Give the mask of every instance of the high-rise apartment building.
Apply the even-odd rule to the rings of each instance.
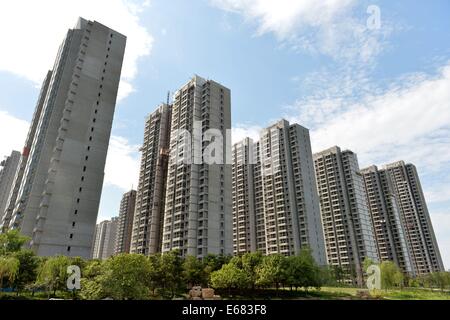
[[[267,254],[276,254],[293,255],[297,254],[305,247],[309,247],[316,261],[321,265],[326,265],[326,259],[319,203],[316,187],[309,133],[309,130],[297,124],[290,124],[284,119],[261,131],[260,142],[254,143],[249,137],[233,146],[233,207],[234,229],[234,254],[257,251]]]
[[[123,253],[130,253],[132,231],[133,225],[133,221],[135,208],[136,196],[136,190],[131,190],[124,194],[121,201],[120,206],[120,211],[117,223],[117,231],[115,247],[114,254]]]
[[[297,124],[290,124],[285,120],[281,120],[271,126],[263,130],[260,135],[259,155],[261,179],[266,245],[266,254],[280,253],[286,255],[294,255],[299,253],[303,247],[309,247],[312,251],[313,256],[318,264],[325,265],[326,261],[325,248],[320,213],[319,200],[317,194],[309,132],[309,130]]]
[[[367,201],[374,228],[378,254],[381,261],[392,261],[396,263],[404,273],[411,275],[415,275],[415,270],[411,259],[409,246],[407,240],[405,228],[405,223],[395,194],[394,187],[389,173],[385,170],[380,170],[375,166],[371,166],[360,171],[364,179]]]
[[[237,255],[249,252],[257,252],[257,225],[255,179],[255,173],[254,145],[253,140],[249,138],[245,139],[233,145],[232,152],[232,189],[233,211],[233,253]],[[264,220],[262,215],[257,218]],[[265,252],[265,242],[264,244],[264,254]]]
[[[399,161],[391,164],[385,165],[384,168],[389,174],[392,180],[395,193],[406,228],[405,227],[407,241],[409,242],[411,255],[415,270],[418,275],[434,272],[445,271],[434,232],[426,202],[424,196],[420,181],[416,168],[413,164],[407,164],[403,161]]]
[[[0,170],[0,221],[1,221],[6,209],[7,205],[8,197],[10,193],[13,188],[13,183],[14,179],[19,163],[21,156],[20,152],[16,151],[12,151],[11,155],[4,160],[0,162],[0,167],[3,167]]]
[[[360,172],[356,154],[348,150],[343,151],[338,147],[333,147],[313,155],[315,166],[318,192],[320,199],[320,204],[328,261],[329,265],[344,268],[361,285],[363,276],[362,264],[366,257],[371,259],[375,262],[379,261],[375,236],[365,194],[364,181]]]
[[[118,218],[116,217],[109,220],[103,221],[97,225],[95,229],[93,245],[92,250],[92,259],[98,259],[105,260],[115,254],[115,247],[117,232],[118,222]]]
[[[131,253],[150,254],[161,252],[162,231],[162,227],[164,216],[168,161],[171,118],[171,114],[172,106],[163,104],[147,117],[145,128],[143,145],[141,149],[142,154],[138,188],[137,193],[132,232]]]
[[[48,71],[41,88],[38,99],[27,136],[20,160],[14,179],[13,184],[9,193],[2,220],[0,220],[0,232],[9,228],[11,218],[16,204],[19,191],[24,175],[25,169],[26,169],[30,152],[35,136],[48,90],[49,84],[52,77],[52,71]],[[0,216],[3,214],[0,211]]]
[[[265,215],[263,179],[262,171],[261,152],[261,144],[259,141],[255,141],[253,149],[253,176],[254,198],[255,218],[256,246],[256,250],[262,253],[266,253],[267,252]]]
[[[41,94],[46,95],[41,106],[39,102],[35,113],[37,124],[35,131],[31,129],[32,141],[15,202],[7,205],[14,208],[10,214],[8,228],[20,229],[21,233],[32,238],[30,246],[38,255],[47,256],[58,254],[73,256],[89,257],[91,248],[103,182],[105,161],[108,147],[125,47],[126,37],[115,31],[97,22],[88,21],[80,18],[74,29],[70,29],[59,50],[48,84],[44,83],[45,90]]]
[[[196,76],[174,93],[172,112],[170,146],[163,230],[162,251],[166,252],[178,248],[183,256],[189,255],[201,258],[209,254],[231,254],[233,250],[231,164],[225,164],[231,162],[231,121],[230,90],[216,82]]]

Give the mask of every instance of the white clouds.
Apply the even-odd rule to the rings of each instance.
[[[443,261],[446,268],[450,268],[450,235],[448,231],[450,230],[450,211],[445,212],[441,212],[432,214],[431,217],[433,228],[438,239],[438,243]]]
[[[139,171],[139,145],[131,145],[128,140],[122,137],[112,135],[111,137],[105,168],[105,185],[113,185],[122,189],[125,191],[130,190],[133,185],[137,188]]]
[[[125,98],[132,93],[136,91],[133,87],[131,83],[127,81],[122,79],[119,84],[118,92],[117,96],[117,100],[119,101]]]
[[[367,30],[366,25],[366,19],[370,16],[366,14],[366,8],[359,8],[356,0],[327,0],[323,1],[309,0],[209,0],[212,4],[224,10],[241,14],[248,21],[258,23],[258,34],[274,33],[278,39],[289,44],[293,49],[327,55],[339,60],[355,60],[359,62],[368,63],[383,50],[384,40],[392,31],[391,27],[384,20],[380,29],[375,30]],[[359,19],[355,17],[363,15],[364,19]],[[359,11],[359,15],[355,14],[356,7]]]
[[[448,181],[442,181],[442,182],[431,187],[425,193],[425,199],[426,197],[428,203],[437,203],[450,202],[450,188],[448,187],[450,184],[450,179],[446,180]],[[449,213],[449,221],[450,219],[450,211]]]
[[[328,0],[324,1],[304,0],[280,0],[276,1],[268,0],[211,0],[213,4],[224,10],[236,12],[243,14],[247,19],[256,19],[259,23],[259,33],[274,32],[279,36],[283,38],[288,37],[295,29],[303,25],[318,26],[332,23],[341,14],[349,9],[354,4],[355,0]]]
[[[0,111],[0,159],[3,159],[3,157],[11,154],[12,150],[22,151],[28,130],[30,124],[26,121],[18,119],[4,111]]]
[[[261,131],[262,127],[254,125],[237,124],[236,126],[233,126],[232,131],[232,143],[234,144],[242,140],[247,137],[251,138],[255,141],[259,140],[259,132]]]
[[[356,100],[352,90],[347,94],[340,95],[335,92],[336,86],[332,83],[327,87],[320,88],[322,92],[313,98],[307,97],[298,101],[295,106],[288,109],[291,114],[297,113],[287,119],[310,127],[313,152],[335,145],[357,152],[361,168],[373,164],[379,165],[399,160],[403,160],[413,163],[417,166],[428,204],[435,206],[445,205],[450,199],[449,187],[450,159],[450,61],[435,75],[416,74],[400,78],[383,91],[378,88],[372,88],[374,93],[366,89]],[[445,249],[450,240],[448,236],[448,228],[441,227],[450,223],[450,212],[436,213],[430,211],[444,259],[448,265],[450,261],[450,251]],[[353,86],[342,84],[344,88]]]
[[[402,158],[415,160],[421,164],[432,164],[441,166],[450,162],[450,151],[448,147],[450,140],[450,90],[450,63],[441,70],[439,77],[419,78],[403,87],[394,87],[379,95],[366,95],[357,103],[350,102],[343,110],[341,106],[344,102],[326,98],[318,101],[298,101],[298,108],[300,114],[294,119],[300,123],[306,123],[314,128],[312,135],[314,149],[318,150],[336,144],[351,148],[358,152],[363,163],[382,160],[392,160],[396,158]],[[313,121],[313,114],[323,115]],[[434,157],[429,157],[432,150]]]
[[[137,73],[137,64],[139,59],[149,54],[151,49],[153,38],[139,22],[139,14],[148,4],[148,0],[142,4],[128,0],[73,0],[67,1],[45,0],[40,1],[26,0],[18,0],[16,1],[2,1],[0,5],[0,35],[5,46],[0,52],[0,70],[7,71],[26,78],[39,85],[44,77],[47,70],[52,68],[58,48],[68,29],[74,26],[79,16],[92,20],[96,20],[127,36],[127,45],[122,74],[121,93],[119,97],[123,98],[131,92],[131,82]]]

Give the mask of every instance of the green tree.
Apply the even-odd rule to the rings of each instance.
[[[253,290],[255,289],[258,278],[258,273],[257,271],[259,267],[262,262],[263,258],[262,254],[259,252],[255,252],[257,253],[248,253],[244,254],[241,258],[242,264],[242,268],[244,271],[246,275],[246,277],[250,285]]]
[[[334,287],[338,285],[338,282],[335,276],[335,274],[334,269],[330,266],[322,266],[318,268],[320,269],[319,270],[320,281],[323,287],[324,285],[328,286],[332,286]]]
[[[34,253],[30,250],[26,250],[22,249],[22,250],[15,252],[12,256],[19,261],[19,269],[16,277],[12,285],[17,290],[17,294],[27,286],[35,282],[37,275],[37,271],[39,264],[39,260]]]
[[[88,262],[87,261],[80,257],[71,257],[70,260],[71,265],[73,265],[78,266],[83,271],[88,264]]]
[[[212,272],[217,271],[221,269],[223,265],[227,264],[231,259],[231,257],[230,256],[220,255],[209,254],[203,258],[204,272],[205,270],[206,277],[208,281],[207,285],[209,285]]]
[[[401,286],[403,281],[403,275],[398,267],[394,262],[390,261],[383,261],[380,266],[381,274],[381,282],[382,288],[387,289],[385,290],[395,287]]]
[[[264,287],[273,286],[278,290],[280,285],[286,281],[286,272],[285,274],[286,266],[286,261],[284,256],[277,254],[273,255],[265,256],[257,270],[258,277],[257,284]]]
[[[108,259],[104,264],[102,274],[98,276],[98,284],[94,283],[90,283],[90,287],[83,293],[87,296],[89,291],[93,297],[98,294],[103,294],[117,300],[139,300],[148,299],[150,291],[148,285],[148,280],[150,273],[151,266],[148,259],[145,256],[137,254],[119,254]]]
[[[298,256],[291,256],[287,258],[286,263],[286,281],[289,286],[297,288],[302,287],[306,289],[306,291],[308,287],[313,287],[320,288],[322,283],[321,282],[320,268],[317,265],[313,257],[311,251],[307,248],[303,248]]]
[[[363,271],[366,272],[367,272],[367,270],[370,266],[375,264],[375,262],[370,258],[369,257],[365,257],[364,261],[363,262]]]
[[[211,277],[211,284],[213,288],[218,289],[228,289],[230,294],[232,289],[241,289],[246,288],[249,284],[249,280],[244,270],[240,268],[236,260],[233,261],[234,258],[227,264],[223,265],[221,269],[216,271],[212,272]],[[240,259],[236,257],[235,258]]]
[[[164,283],[164,275],[162,274],[161,267],[161,254],[153,254],[148,257],[149,263],[151,267],[150,270],[149,279],[148,277],[147,283],[152,292],[154,296],[157,288],[163,288],[165,284]]]
[[[3,288],[4,280],[5,279],[7,280],[9,284],[12,284],[17,277],[20,265],[20,261],[17,258],[9,256],[0,256],[0,288]]]
[[[106,294],[104,290],[101,282],[104,268],[103,264],[101,260],[92,260],[87,262],[84,268],[82,273],[81,286],[81,290],[80,294],[83,299],[92,300],[96,300],[106,298]]]
[[[11,230],[7,232],[0,234],[0,255],[6,255],[6,254],[15,252],[19,251],[26,242],[30,240],[30,238],[23,236],[16,230]]]
[[[298,287],[302,287],[304,283],[305,279],[304,278],[304,274],[305,270],[303,270],[303,265],[301,260],[299,256],[290,256],[286,258],[286,284],[291,287],[291,291],[294,287],[297,290]]]
[[[96,260],[93,260],[87,261],[83,269],[82,275],[84,278],[91,279],[101,275],[103,272],[103,262],[104,261],[95,259]]]
[[[441,291],[444,291],[446,287],[450,287],[450,277],[448,272],[433,272],[428,275],[429,279],[430,286],[435,287],[441,289]]]
[[[208,280],[202,261],[193,256],[187,256],[182,264],[183,270],[183,278],[185,282],[191,287],[197,285],[207,285]]]
[[[163,285],[163,295],[164,295],[170,298],[174,297],[176,292],[183,289],[183,268],[182,263],[183,263],[178,250],[175,250],[162,254],[160,258],[160,273],[162,277]]]
[[[89,300],[99,300],[107,297],[107,293],[106,293],[102,284],[100,281],[100,278],[96,278],[92,279],[82,278],[81,281],[81,288],[80,295],[82,299]]]
[[[333,277],[336,281],[338,283],[342,285],[344,283],[347,276],[347,273],[345,269],[341,266],[337,265],[334,265],[330,267],[333,275]]]
[[[40,267],[38,273],[37,281],[37,285],[45,287],[49,293],[53,291],[53,295],[56,295],[56,290],[65,290],[67,286],[67,280],[68,276],[67,271],[67,267],[71,265],[71,259],[65,256],[56,256],[47,259]]]

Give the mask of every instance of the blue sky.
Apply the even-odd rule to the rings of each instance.
[[[216,80],[232,90],[233,141],[248,135],[255,137],[259,129],[282,117],[310,128],[314,152],[335,145],[353,150],[358,154],[361,167],[383,164],[401,159],[416,164],[428,202],[432,219],[446,267],[450,267],[450,4],[447,0],[419,1],[372,1],[338,0],[321,1],[307,0],[191,0],[171,0],[129,1],[123,0],[35,1],[3,1],[0,5],[0,34],[6,45],[0,53],[0,157],[14,149],[21,150],[37,97],[40,83],[53,62],[58,47],[67,29],[75,24],[77,16],[99,21],[128,36],[127,49],[107,164],[99,221],[117,215],[121,194],[136,185],[139,162],[138,148],[142,141],[145,116],[166,100],[167,92],[174,91],[195,74]],[[381,12],[380,28],[368,28],[367,20],[371,15],[366,9],[375,4]]]

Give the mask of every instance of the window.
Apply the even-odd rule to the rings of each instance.
[[[90,146],[88,146],[87,149],[87,151],[90,151]]]
[[[71,248],[69,245],[67,248],[68,253],[69,251],[70,253]]]
[[[80,194],[82,191],[82,187],[80,187],[79,190]]]
[[[74,213],[76,216],[78,214],[78,210],[75,210]]]
[[[81,181],[84,181],[84,176],[82,176],[81,179]]]
[[[92,141],[92,136],[90,136],[89,139],[89,141]]]
[[[77,198],[77,203],[80,203],[80,198]]]
[[[85,161],[87,161],[89,157],[90,156],[85,156]]]
[[[94,131],[94,127],[92,127],[91,130],[92,133]]]
[[[87,167],[85,165],[83,168],[83,172],[86,172]]]
[[[72,227],[75,227],[75,221],[72,222]]]
[[[73,234],[74,233],[70,234],[70,239],[73,239]]]

